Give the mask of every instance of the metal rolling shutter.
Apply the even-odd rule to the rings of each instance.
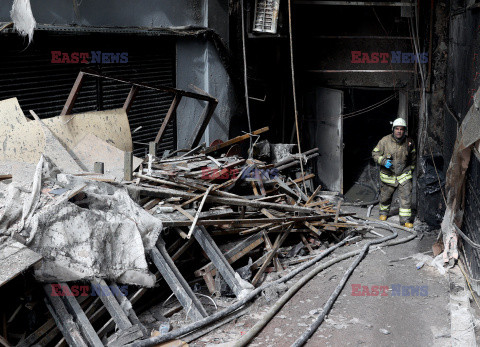
[[[71,89],[79,71],[84,68],[93,68],[103,73],[149,84],[175,86],[175,42],[164,38],[117,34],[64,34],[40,32],[35,34],[34,42],[26,48],[24,40],[15,35],[0,35],[0,44],[2,51],[0,58],[0,100],[13,97],[17,97],[24,112],[28,117],[28,110],[33,109],[42,119],[59,115]],[[154,140],[173,98],[169,94],[140,89],[129,113],[129,118],[134,144],[134,155],[143,156],[148,149],[148,142]],[[115,82],[87,77],[78,96],[73,113],[116,108],[122,107],[130,89],[129,85],[123,85]],[[93,50],[100,50],[104,52],[128,52],[129,61],[125,64],[51,64],[51,51],[74,52],[89,52]],[[167,149],[176,149],[176,131],[175,124],[170,124],[159,146],[160,152]]]

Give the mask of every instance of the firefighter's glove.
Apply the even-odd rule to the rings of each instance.
[[[392,163],[390,159],[388,159],[384,165],[387,169],[390,169],[392,167]]]

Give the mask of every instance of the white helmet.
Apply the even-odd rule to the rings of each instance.
[[[395,127],[400,126],[402,126],[406,128],[407,127],[406,122],[403,118],[399,118],[395,119],[392,125],[392,131],[393,131]]]

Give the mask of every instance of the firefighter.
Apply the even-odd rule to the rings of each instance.
[[[412,173],[415,167],[416,159],[415,145],[412,139],[406,137],[406,132],[407,128],[405,120],[401,118],[397,118],[393,123],[392,128],[392,133],[382,138],[372,152],[372,156],[375,162],[381,166],[380,171],[380,179],[381,183],[380,190],[380,220],[385,221],[388,215],[394,192],[398,187],[400,198],[400,206],[399,210],[400,224],[410,228],[414,227],[413,226],[411,207],[412,195]]]

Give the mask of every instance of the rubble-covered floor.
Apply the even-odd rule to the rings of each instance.
[[[426,265],[417,270],[418,260],[407,257],[420,253],[432,256],[432,244],[436,241],[437,231],[419,231],[418,237],[407,243],[375,250],[370,252],[356,269],[324,322],[309,341],[307,346],[372,345],[415,345],[448,346],[453,345],[454,339],[451,335],[451,318],[450,296],[455,280],[450,275],[442,276],[436,268]],[[354,259],[349,258],[322,271],[304,287],[284,306],[255,339],[251,342],[250,346],[290,346],[311,323],[334,289],[345,271]],[[267,303],[263,295],[253,304],[248,313],[238,319],[191,343],[192,346],[230,345],[248,331],[264,314],[274,302]],[[352,284],[360,284],[364,286],[384,285],[389,286],[388,296],[352,296]],[[405,294],[393,297],[391,288],[395,283],[404,286],[426,286],[427,296]],[[365,243],[365,239],[357,244],[342,247],[327,258],[347,252]],[[346,211],[353,210],[361,216],[365,216],[366,209],[345,207]],[[400,231],[398,238],[404,238],[409,233]],[[286,284],[290,285],[300,278],[302,273]],[[378,228],[377,232],[386,234],[385,230]],[[378,212],[376,207],[371,215],[376,216]],[[395,221],[396,217],[392,216],[389,221]],[[276,278],[274,274],[270,274],[270,278]],[[285,271],[291,271],[291,267]]]

